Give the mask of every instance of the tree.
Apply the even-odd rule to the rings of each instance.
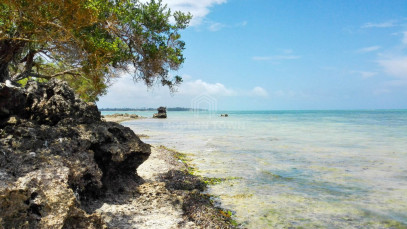
[[[148,3],[142,3],[137,0],[0,0],[0,83],[9,80],[16,82],[28,78],[47,79],[58,77],[67,80],[86,100],[97,100],[98,95],[105,93],[109,81],[123,71],[130,72],[135,80],[141,80],[149,86],[159,82],[173,90],[174,86],[182,82],[182,78],[178,76],[171,78],[168,72],[178,69],[184,61],[183,52],[185,44],[181,39],[179,31],[186,28],[191,18],[191,14],[185,14],[178,11],[173,13],[160,1],[152,0]]]

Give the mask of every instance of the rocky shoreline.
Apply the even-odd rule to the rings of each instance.
[[[66,83],[58,80],[52,80],[47,83],[30,82],[23,88],[0,84],[0,228],[233,228],[232,219],[220,209],[214,207],[209,197],[200,193],[206,187],[203,179],[189,174],[185,164],[174,156],[173,152],[162,147],[156,147],[143,143],[133,131],[117,123],[104,121],[95,105],[91,103],[86,103],[78,99]]]
[[[162,146],[152,146],[151,156],[137,169],[138,175],[144,180],[133,192],[122,196],[116,200],[106,203],[96,210],[107,224],[109,228],[155,228],[159,229],[164,228],[234,228],[236,227],[230,217],[224,210],[214,206],[210,196],[201,193],[206,188],[206,184],[203,178],[192,175],[188,173],[188,165],[177,158],[177,153]]]

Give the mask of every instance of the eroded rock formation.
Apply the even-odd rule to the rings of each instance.
[[[166,107],[161,107],[157,108],[158,113],[155,113],[153,116],[153,118],[167,118]]]
[[[136,170],[139,165],[148,158],[150,151],[150,146],[144,143],[128,128],[115,123],[101,121],[100,113],[94,104],[86,103],[75,97],[74,93],[64,81],[52,80],[45,84],[30,81],[24,88],[10,87],[0,83],[0,228],[101,228],[106,227],[98,214],[91,212],[85,212],[86,207],[93,199],[124,192],[134,187],[138,181]]]

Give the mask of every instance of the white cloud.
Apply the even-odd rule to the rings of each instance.
[[[362,28],[388,28],[396,26],[395,23],[395,21],[385,21],[387,22],[376,23],[372,23],[370,22],[363,25]]]
[[[283,52],[285,54],[292,54],[293,52],[293,50],[291,49],[284,49]]]
[[[263,88],[258,86],[256,87],[254,87],[251,92],[252,95],[262,97],[266,97],[268,96],[268,92]]]
[[[366,79],[374,76],[378,74],[377,72],[363,71],[351,71],[351,73],[357,74],[361,76],[362,78]]]
[[[155,107],[160,106],[159,102],[165,89],[161,89],[157,90],[149,89],[142,83],[135,83],[131,77],[131,76],[127,74],[123,74],[121,78],[115,79],[112,85],[108,89],[108,93],[100,98],[99,102],[97,102],[98,106],[101,108],[111,107],[109,108],[118,107],[142,107],[146,106],[151,107]],[[166,92],[169,96],[168,88]],[[149,103],[145,104],[147,100]]]
[[[382,68],[382,72],[391,78],[386,81],[384,85],[384,90],[391,90],[388,88],[397,87],[407,87],[407,55],[405,55],[405,51],[407,43],[407,31],[397,33],[397,35],[402,34],[402,38],[400,44],[390,49],[385,53],[378,53],[378,60],[375,62]]]
[[[252,57],[253,60],[258,61],[268,61],[285,60],[289,60],[300,59],[301,57],[302,56],[294,55],[277,55],[273,56],[256,56]]]
[[[405,45],[407,45],[407,31],[405,31],[404,33],[403,31],[403,36],[402,43]]]
[[[226,0],[163,0],[163,3],[168,5],[169,8],[173,11],[178,10],[184,12],[190,12],[193,16],[191,23],[192,26],[201,24],[201,23],[204,17],[210,13],[210,8],[216,5],[225,3],[228,1]]]
[[[219,83],[208,83],[199,79],[200,80],[191,81],[183,83],[180,87],[178,91],[179,94],[184,95],[195,95],[206,94],[214,96],[232,96],[237,94],[234,90],[226,88],[223,84]]]
[[[362,78],[369,78],[374,76],[377,75],[377,72],[373,72],[361,71],[362,72],[358,72],[361,74]]]
[[[383,67],[385,72],[390,75],[401,79],[407,80],[407,56],[401,56],[397,57],[394,57],[386,59],[380,60],[378,61],[379,65]]]
[[[276,97],[293,98],[307,98],[311,96],[301,91],[287,90],[277,90],[272,93],[272,95]]]
[[[374,96],[375,95],[382,95],[387,94],[391,92],[391,90],[384,88],[379,88],[373,91]]]
[[[247,25],[247,21],[242,21],[244,22],[237,23],[233,25],[229,25],[217,22],[207,22],[208,25],[209,23],[208,29],[213,32],[219,31],[220,30],[224,28],[234,28],[243,27]]]
[[[247,25],[249,23],[246,21],[242,21],[244,22],[238,23],[234,26],[236,27],[243,27]]]
[[[215,32],[220,30],[226,26],[227,25],[225,25],[221,23],[212,23],[208,28],[210,31]]]
[[[407,80],[397,79],[398,80],[393,80],[385,82],[384,86],[395,87],[407,87]]]
[[[188,107],[191,103],[191,99],[198,95],[205,94],[216,97],[229,96],[235,96],[238,94],[232,89],[228,88],[224,85],[220,83],[209,83],[202,80],[189,80],[191,76],[183,76],[185,82],[180,85],[177,92],[173,94],[170,93],[168,88],[166,87],[159,86],[151,88],[147,88],[142,82],[135,84],[130,75],[123,75],[123,77],[117,79],[109,89],[107,95],[103,96],[97,104],[100,108],[113,107],[151,107],[166,106],[173,107],[177,106],[184,107]]]
[[[362,48],[356,51],[359,53],[366,53],[376,51],[380,49],[382,47],[378,46],[371,46],[363,48]]]

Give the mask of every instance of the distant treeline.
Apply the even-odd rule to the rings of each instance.
[[[156,108],[101,108],[98,110],[103,111],[155,111],[158,109]],[[173,108],[167,108],[167,111],[201,111],[205,111],[208,109],[201,109],[187,108],[179,107],[175,107]]]

